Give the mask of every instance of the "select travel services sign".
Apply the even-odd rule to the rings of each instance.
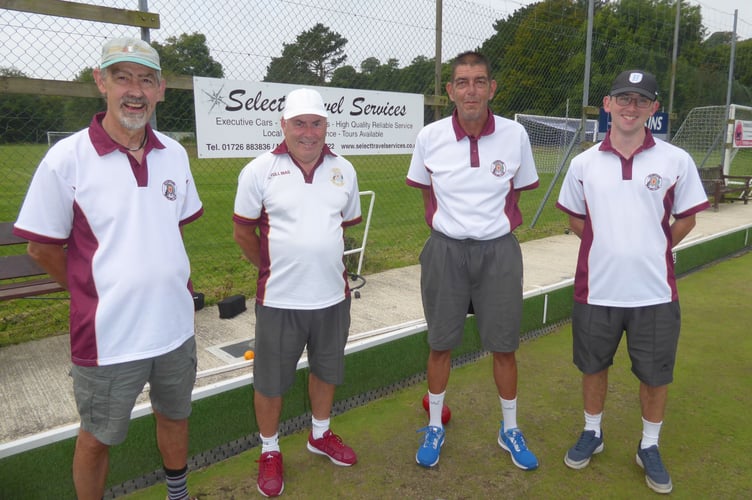
[[[251,158],[273,149],[283,141],[280,120],[285,104],[285,96],[300,85],[254,82],[198,77],[193,78],[197,145],[199,158]],[[329,115],[326,142],[335,153],[343,155],[411,154],[417,134],[423,126],[424,106],[423,96],[419,94],[395,93],[326,87],[306,86],[317,90],[322,96]]]

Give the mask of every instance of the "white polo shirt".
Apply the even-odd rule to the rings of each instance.
[[[628,161],[612,148],[609,133],[605,140],[573,158],[560,192],[557,207],[570,215],[584,219],[585,225],[580,246],[575,279],[575,301],[595,305],[619,307],[640,307],[670,302],[678,298],[674,271],[670,223],[672,218],[683,218],[706,209],[709,205],[695,165],[690,155],[683,150],[653,137],[647,128],[644,143]]]
[[[187,153],[176,141],[147,127],[148,137],[141,166],[107,135],[101,125],[102,114],[94,116],[90,127],[56,143],[44,157],[34,176],[14,228],[15,234],[36,242],[67,244],[67,271],[70,294],[70,329],[72,362],[82,366],[106,365],[154,357],[176,349],[194,334],[194,305],[189,285],[190,268],[179,227],[197,218],[204,212],[190,171]]]
[[[234,222],[258,227],[261,243],[261,265],[258,279],[256,300],[263,305],[276,308],[306,310],[322,309],[339,303],[349,295],[348,281],[343,260],[344,246],[344,228],[361,222],[360,197],[355,169],[350,162],[334,154],[325,146],[318,164],[308,176],[289,155],[284,142],[274,150],[263,154],[246,165],[240,173],[233,217]]]
[[[511,120],[494,115],[489,111],[489,118],[479,138],[469,137],[460,126],[455,113],[451,116],[427,125],[418,134],[406,181],[409,186],[430,190],[432,203],[425,215],[426,221],[431,228],[455,239],[489,240],[506,235],[522,223],[522,216],[515,199],[514,191],[534,189],[538,186],[538,178],[528,136],[523,126]]]

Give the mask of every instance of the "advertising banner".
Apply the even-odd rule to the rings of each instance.
[[[733,146],[737,148],[747,148],[752,147],[752,121],[736,120],[734,128]]]
[[[194,77],[194,95],[197,145],[199,158],[251,158],[273,149],[283,141],[280,119],[285,105],[286,94],[302,85],[254,82],[198,77]],[[309,86],[321,94],[328,112],[327,144],[335,153],[343,155],[411,154],[417,134],[423,126],[424,104],[422,95],[414,94]]]
[[[654,137],[659,138],[663,140],[667,140],[669,119],[668,117],[668,113],[662,112],[657,112],[649,118],[645,124],[651,131]],[[599,121],[598,140],[603,140],[611,124],[611,116],[602,108],[600,108],[599,117]]]

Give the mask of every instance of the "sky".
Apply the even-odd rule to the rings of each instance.
[[[224,0],[242,11],[231,17],[221,14],[222,9],[206,9],[206,0],[149,0],[149,10],[163,13],[164,19],[173,21],[151,37],[161,43],[169,36],[205,30],[207,24],[213,28],[206,34],[212,54],[224,67],[228,78],[256,80],[262,78],[271,57],[277,55],[282,43],[294,42],[294,35],[310,28],[310,16],[300,16],[298,12],[310,0]],[[70,33],[65,43],[45,38],[46,33],[33,24],[25,25],[13,16],[1,11],[2,37],[21,37],[21,43],[0,43],[0,66],[14,67],[35,78],[72,79],[82,69],[93,65],[98,60],[98,47],[108,34],[110,27],[94,33],[78,27],[86,23],[60,23],[59,33]],[[432,25],[434,0],[414,0],[404,5],[418,6],[397,19],[387,7],[397,5],[401,0],[352,0],[359,8],[357,15],[365,20],[362,26],[356,23],[349,27],[337,16],[347,10],[348,0],[316,0],[322,22],[331,21],[348,41],[349,63],[357,68],[364,57],[375,56],[385,63],[388,57],[397,57],[401,66],[409,64],[416,55],[433,56],[433,35],[424,29],[416,30],[417,38],[406,45],[404,37],[394,36],[373,40],[363,34],[363,26],[375,22],[383,32],[383,23],[393,23],[403,29]],[[511,15],[515,10],[540,0],[467,0],[477,8],[457,0],[444,0],[444,15],[443,58],[450,57],[460,51],[479,44],[494,32],[487,22],[488,6],[498,13],[500,18]],[[752,39],[752,0],[689,0],[689,4],[701,6],[704,24],[709,35],[717,31],[729,31],[732,26],[734,9],[740,10],[737,31],[740,39]],[[137,4],[137,0],[77,0],[82,2],[121,7]],[[288,13],[282,29],[269,19],[279,7]],[[42,60],[31,60],[27,55],[33,52],[48,55]],[[202,16],[186,16],[185,12],[203,12]],[[477,32],[469,33],[468,26],[480,28]],[[243,44],[242,33],[247,33],[247,47]],[[221,36],[225,29],[229,36]]]
[[[700,5],[704,23],[710,29],[716,26],[732,25],[734,11],[738,10],[737,33],[742,34],[746,34],[746,37],[752,38],[752,1],[748,0],[705,0],[701,1],[693,0],[689,0],[690,5]]]
[[[716,28],[720,26],[730,26],[733,21],[734,10],[738,10],[737,32],[741,34],[746,33],[746,38],[752,38],[752,1],[748,0],[689,0],[689,5],[700,5],[704,23],[709,29]],[[500,0],[472,0],[476,3],[495,8],[509,5],[511,8],[510,13],[515,10],[514,4],[527,5],[541,0],[518,0],[514,1]],[[502,7],[502,10],[508,10]]]

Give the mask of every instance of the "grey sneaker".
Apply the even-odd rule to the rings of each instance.
[[[658,493],[667,494],[672,491],[672,483],[669,474],[663,464],[659,453],[658,446],[654,445],[642,450],[639,444],[636,459],[637,464],[644,469],[645,473],[646,482],[649,488]]]
[[[604,448],[603,439],[603,431],[601,431],[601,437],[596,437],[596,431],[583,431],[575,445],[569,449],[564,458],[564,463],[569,467],[575,469],[581,469],[585,467],[589,464],[592,455],[602,452]]]

